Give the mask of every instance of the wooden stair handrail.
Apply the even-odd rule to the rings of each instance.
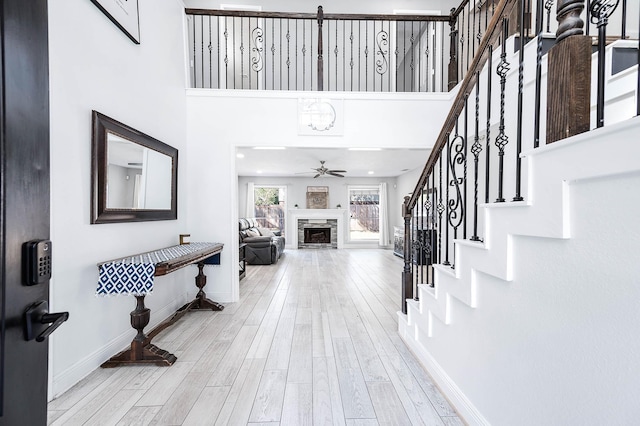
[[[258,11],[247,11],[211,9],[202,9],[186,8],[184,12],[188,15],[219,16],[236,17],[265,18],[302,19],[315,20],[319,17],[317,13],[294,13],[280,12]],[[372,15],[364,14],[337,14],[323,13],[323,20],[367,20],[378,21],[382,20],[387,21],[418,21],[447,22],[451,19],[449,15],[421,15],[379,14]]]
[[[484,67],[487,61],[487,50],[488,46],[497,40],[501,33],[500,31],[501,27],[500,22],[504,16],[509,16],[517,3],[517,0],[501,0],[498,5],[482,39],[477,52],[461,84],[459,91],[445,120],[441,130],[432,149],[431,153],[414,189],[405,207],[407,212],[412,210],[416,205],[422,189],[425,185],[430,171],[435,165],[439,158],[441,152],[444,148],[447,142],[448,137],[465,105],[465,98],[470,94],[474,87],[476,82],[476,73]]]

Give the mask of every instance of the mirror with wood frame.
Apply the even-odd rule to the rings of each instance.
[[[154,138],[117,121],[98,112],[92,111],[92,175],[91,198],[91,223],[93,224],[177,219],[177,172],[178,150]]]

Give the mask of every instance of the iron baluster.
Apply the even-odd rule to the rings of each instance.
[[[353,42],[354,38],[353,29],[353,21],[351,21],[351,31],[350,36],[351,50],[350,48],[351,53],[350,64],[351,77],[351,81],[350,88],[351,86],[351,91],[353,91],[353,77],[354,59],[353,52],[354,54],[353,47]]]
[[[225,24],[224,34],[225,46],[225,56],[224,60],[225,66],[225,89],[229,89],[228,78],[229,69],[228,65],[229,61],[228,50],[228,21],[227,17],[224,18]]]
[[[606,37],[606,27],[608,24],[608,20],[619,4],[619,0],[594,0],[591,4],[589,10],[591,17],[591,22],[597,25],[598,31],[598,71],[597,94],[597,128],[604,126],[605,80],[605,59]]]
[[[592,22],[588,19],[587,18],[585,25],[585,33],[587,36],[590,35],[590,22]],[[591,0],[586,0],[586,10],[589,11],[591,10]],[[557,43],[558,39],[556,42]]]
[[[318,91],[323,91],[323,85],[324,81],[323,72],[324,68],[323,59],[323,23],[324,17],[323,10],[322,6],[318,6],[318,16],[317,20],[318,26],[318,40],[317,47],[318,51],[317,53],[318,57],[317,72],[317,85]],[[313,36],[313,33],[310,34]],[[312,43],[313,46],[313,40]]]
[[[216,24],[217,30],[215,34],[216,34],[217,44],[217,54],[216,61],[217,65],[216,69],[217,75],[217,88],[220,89],[221,87],[221,72],[220,67],[221,69],[220,62],[221,53],[220,38],[220,20],[216,18]]]
[[[623,40],[627,38],[626,35],[626,27],[627,7],[627,0],[622,0],[622,16],[621,33],[621,37]]]
[[[213,88],[213,67],[212,60],[213,62],[212,52],[213,48],[212,41],[211,18],[210,15],[208,18],[209,41],[208,47],[209,53],[209,63],[210,73],[209,88]]]
[[[406,39],[407,38],[403,37],[403,57],[402,55],[403,61],[402,60],[403,66],[402,72],[403,78],[402,77],[403,86],[403,92],[406,92],[406,79],[407,81],[406,74],[406,63],[404,60],[406,57]],[[403,22],[403,35],[406,31],[406,22]]]
[[[459,36],[460,48],[458,57],[459,59],[459,73],[458,78],[464,78],[465,71],[464,62],[463,64],[465,49],[464,51],[465,45],[464,39],[465,37],[464,30],[465,16],[461,14],[460,20],[458,20],[458,26]],[[462,31],[459,29],[462,28]]]
[[[450,183],[449,185],[450,177],[450,164],[451,140],[449,132],[446,137],[447,138],[446,155],[447,159],[446,168],[445,194],[446,192],[445,205],[445,210],[446,218],[449,219],[449,208],[450,206],[449,201],[450,197],[449,192]],[[449,231],[450,227],[449,224],[446,224],[445,253],[445,260],[442,265],[450,265],[449,258]]]
[[[313,62],[314,56],[313,50],[314,46],[313,35],[314,34],[313,27],[313,21],[310,21],[310,29],[309,34],[310,38],[309,49],[309,64],[310,76],[309,81],[310,79],[310,85],[308,90],[312,91],[314,88],[313,78],[314,72]]]
[[[432,223],[432,227],[436,230],[435,215],[436,213],[435,208],[436,204],[435,193],[436,193],[435,186],[435,170],[431,169],[431,176],[432,183],[431,187],[432,189],[431,196],[431,207],[432,211],[430,219]],[[437,261],[437,254],[434,250],[435,241],[430,239],[430,255],[431,271],[433,275],[433,263]],[[433,286],[435,286],[435,277],[433,276],[432,279]],[[440,229],[437,229],[437,233],[440,234]],[[434,236],[431,234],[430,238]]]
[[[298,58],[298,33],[299,35],[298,28],[298,21],[300,21],[296,19],[295,38],[295,75],[294,73],[295,81],[295,90],[298,90],[298,63],[299,65]]]
[[[275,54],[276,50],[275,45],[275,21],[273,21],[272,24],[272,44],[271,48],[272,56],[272,90],[275,90]],[[266,75],[265,77],[265,89],[266,87]]]
[[[331,21],[328,21],[327,26],[327,44],[328,48],[327,63],[327,87],[329,91],[332,90],[330,81],[331,77],[331,52],[330,48],[331,42],[330,38],[331,36]],[[337,28],[337,21],[335,24]],[[337,68],[337,62],[336,64],[336,70]],[[337,38],[336,41],[337,43]],[[337,91],[337,86],[336,89]]]
[[[427,69],[426,73],[427,75],[426,82],[427,80],[427,87],[424,88],[428,92],[430,88],[432,92],[436,92],[435,87],[429,76],[434,74],[429,71],[436,68],[429,60],[429,56],[431,52],[429,45],[430,40],[431,42],[431,37],[429,37],[429,24],[427,21],[427,46],[424,51],[426,59]],[[433,50],[435,50],[435,46],[433,46]]]
[[[302,20],[302,27],[303,32],[302,37],[303,43],[301,53],[302,51],[302,68],[303,66],[302,75],[302,90],[306,90],[306,54],[307,50],[306,45],[306,20]]]
[[[335,89],[337,92],[338,88],[338,56],[339,52],[338,43],[338,24],[336,21],[335,26],[335,36],[336,42],[334,50],[335,58],[335,68],[336,66],[335,75]],[[344,20],[343,22],[343,27],[344,25]]]
[[[445,79],[444,76],[444,60],[441,60],[440,63],[441,72],[440,75],[440,91],[443,92],[445,91],[444,86]],[[440,37],[441,43],[441,58],[444,53],[445,49],[444,42],[444,37]],[[435,29],[440,28],[441,33],[444,34],[444,24],[440,22],[439,26],[435,25],[434,24]],[[435,57],[435,53],[434,51],[434,55]]]
[[[429,257],[428,263],[425,258],[425,265],[431,265],[432,261],[431,229],[432,224],[431,217],[431,210],[433,205],[430,199],[431,191],[429,185],[429,180],[427,177],[426,184],[426,188],[427,200],[423,202],[422,207],[424,212],[423,215],[423,225],[422,227],[424,231],[424,215],[427,219],[426,235],[430,236],[428,240],[423,236],[423,243],[426,247],[426,253]],[[433,283],[430,279],[429,271],[427,266],[427,284],[433,287]]]
[[[343,68],[343,91],[346,91],[346,50],[345,41],[346,37],[343,37],[343,46],[342,51],[343,65],[342,70]],[[346,23],[347,22],[343,21],[343,34],[346,34]]]
[[[389,92],[393,92],[392,86],[392,82],[391,78],[392,74],[394,74],[396,79],[397,79],[397,74],[392,73],[390,68],[392,51],[391,53],[391,45],[389,45],[388,57],[389,67],[389,71],[387,75],[387,80],[388,90]],[[391,39],[391,21],[387,21],[387,32],[389,35],[389,39]],[[395,44],[397,50],[397,40]]]
[[[516,148],[516,173],[515,177],[516,181],[515,190],[515,195],[512,201],[521,201],[524,199],[521,195],[521,165],[522,161],[520,156],[522,149],[522,144],[523,122],[522,118],[523,114],[523,89],[524,67],[524,56],[525,38],[522,30],[524,27],[525,15],[524,0],[520,0],[519,29],[520,27],[519,60],[518,85],[518,102]]]
[[[251,36],[252,35],[253,46],[251,49],[254,55],[251,59],[251,69],[257,73],[261,71],[264,67],[263,58],[262,54],[264,49],[263,46],[263,30],[258,26],[252,30]]]
[[[499,150],[498,183],[498,197],[495,202],[505,202],[503,195],[504,171],[504,149],[509,141],[508,137],[505,133],[505,103],[506,81],[506,76],[509,70],[509,62],[506,61],[506,34],[508,34],[509,23],[507,18],[503,18],[503,27],[502,48],[500,57],[501,59],[496,71],[500,78],[501,93],[500,96],[500,116],[499,133],[496,139],[495,143]]]
[[[485,23],[484,30],[485,34],[488,27],[489,20],[489,16],[488,11],[489,11],[488,0],[484,2],[485,10]]]
[[[441,150],[440,155],[438,162],[439,169],[438,186],[438,196],[439,198],[437,207],[438,217],[438,227],[439,231],[438,236],[438,249],[437,262],[440,263],[442,262],[442,216],[445,210],[442,198],[442,168],[443,154]]]
[[[367,22],[365,20],[365,48],[364,52],[365,56],[365,91],[368,91],[368,59],[369,49],[368,42],[369,26]]]
[[[287,20],[287,32],[286,36],[287,44],[287,56],[286,60],[287,72],[287,90],[291,89],[290,88],[290,78],[291,80],[290,71],[291,62],[290,49],[290,40],[291,36],[290,29],[290,20]]]
[[[204,79],[205,81],[204,60],[204,16],[202,16],[201,19],[201,23],[200,27],[201,31],[200,34],[201,48],[200,53],[201,51],[201,74],[200,72],[201,80],[201,87],[204,88],[205,86]]]
[[[358,89],[360,92],[361,88],[361,68],[362,70],[361,61],[362,39],[361,36],[362,33],[361,26],[362,21],[358,21]]]
[[[418,38],[417,42],[418,46],[418,51],[420,54],[417,59],[417,70],[418,68],[417,74],[418,78],[417,85],[417,92],[421,92],[422,62],[422,38],[423,40],[422,31],[422,23],[418,23]]]
[[[279,19],[280,28],[279,31],[279,38],[280,42],[279,55],[278,67],[280,71],[279,74],[279,86],[280,90],[285,90],[282,88],[284,88],[282,80],[283,76],[282,68],[283,58],[283,52],[284,52],[282,44],[283,40],[282,34],[283,32],[283,28],[282,19]]]
[[[405,195],[403,207],[404,231],[404,248],[403,246],[404,259],[402,277],[402,284],[401,286],[402,290],[401,301],[402,311],[405,315],[407,312],[407,299],[412,298],[413,296],[413,283],[411,267],[411,259],[412,255],[411,244],[411,235],[410,231],[411,225],[411,213],[408,206],[410,197]]]
[[[493,45],[488,45],[487,76],[487,96],[486,129],[486,134],[485,171],[485,203],[489,203],[490,173],[490,145],[491,143],[490,138],[491,116],[491,103],[492,99],[491,95],[492,89],[492,67],[493,49]]]
[[[543,17],[542,6],[543,0],[537,0],[536,13],[537,11],[536,22],[537,50],[536,51],[536,71],[535,94],[534,117],[534,148],[539,147],[540,139],[540,131],[541,123],[540,125],[541,113],[541,97],[542,61],[542,53],[543,41],[542,37]]]
[[[423,263],[424,255],[424,245],[422,240],[422,236],[424,228],[424,211],[421,210],[419,216],[418,214],[419,228],[418,235],[418,239],[420,243],[420,252],[418,260],[420,276],[420,282],[424,282],[424,261]],[[424,201],[424,186],[421,190],[420,199],[420,206],[422,206]],[[419,297],[417,294],[415,299],[418,301]],[[419,210],[416,208],[416,213]]]
[[[452,178],[447,184],[455,188],[455,198],[448,198],[449,211],[448,214],[449,226],[453,228],[454,250],[453,262],[451,267],[455,269],[455,256],[456,250],[455,241],[458,237],[458,229],[462,223],[465,215],[463,198],[461,188],[464,178],[458,176],[456,165],[460,165],[465,166],[466,160],[464,152],[465,150],[466,140],[459,134],[458,130],[459,124],[458,125],[459,117],[456,120],[455,135],[449,147],[449,160]]]
[[[463,182],[464,182],[463,193],[463,205],[466,206],[468,205],[467,192],[467,172],[468,162],[467,163],[468,154],[468,95],[465,95],[464,104],[464,157]],[[467,215],[464,213],[463,218],[464,223],[463,230],[463,239],[467,239]]]
[[[380,75],[381,89],[382,91],[383,83],[383,75],[387,72],[389,67],[387,58],[388,52],[388,33],[382,29],[377,33],[376,38],[377,51],[376,53],[380,58],[376,60],[376,71]]]
[[[473,235],[471,238],[472,241],[482,241],[478,236],[478,185],[479,163],[479,155],[482,150],[482,145],[479,138],[479,123],[480,121],[479,116],[480,100],[479,91],[480,71],[477,71],[476,76],[476,88],[475,111],[475,128],[474,143],[472,144],[471,151],[474,156],[474,207],[473,230]]]
[[[476,36],[477,41],[479,47],[482,38],[481,29],[482,14],[482,10],[481,10],[483,5],[482,1],[479,1],[477,5],[478,11],[477,9],[478,19],[478,24]]]
[[[196,20],[195,15],[192,20],[193,24],[193,41],[194,39],[193,48],[193,62],[192,66],[193,72],[193,88],[197,88],[196,64]]]
[[[474,42],[471,36],[471,4],[470,0],[467,4],[467,30],[466,34],[467,46],[466,71],[469,72],[470,61],[474,56],[474,54],[470,55],[473,48]]]
[[[476,16],[477,12],[476,9],[476,5],[474,2],[473,19],[473,23],[471,27],[471,31],[475,31]],[[475,56],[475,42],[476,44],[475,36],[472,36],[470,31],[469,36],[472,41],[473,50],[472,53],[471,57],[474,58]],[[471,4],[471,1],[468,3]]]
[[[242,17],[240,20],[240,49],[239,47],[241,59],[240,61],[241,67],[240,79],[241,81],[241,89],[244,89],[244,34],[244,20]]]
[[[415,91],[414,82],[415,78],[414,71],[415,67],[414,60],[414,39],[415,41],[414,32],[414,23],[412,20],[411,25],[411,34],[410,38],[411,48],[411,60],[410,64],[411,76],[411,91]]]
[[[551,16],[551,10],[553,6],[554,2],[554,0],[546,0],[544,3],[544,7],[546,11],[547,16],[546,21],[547,21],[546,32],[548,33],[550,32]]]

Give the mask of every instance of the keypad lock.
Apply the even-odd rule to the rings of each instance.
[[[44,283],[50,280],[52,271],[52,244],[50,240],[33,240],[24,244],[24,272],[26,285],[35,285]]]

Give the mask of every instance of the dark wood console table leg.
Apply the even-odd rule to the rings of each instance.
[[[224,309],[223,305],[207,298],[203,289],[206,285],[206,277],[203,271],[204,266],[204,262],[197,262],[198,270],[198,274],[195,278],[195,283],[199,290],[194,300],[181,308],[180,308],[178,312],[192,310],[209,310],[220,311]]]
[[[146,308],[144,302],[145,295],[136,296],[136,308],[130,313],[131,317],[131,326],[138,331],[131,344],[131,348],[124,351],[116,355],[101,365],[104,369],[118,366],[124,364],[154,364],[160,366],[170,366],[177,360],[176,356],[150,343],[151,337],[147,337],[144,332],[144,329],[148,324],[150,320],[150,309]]]

